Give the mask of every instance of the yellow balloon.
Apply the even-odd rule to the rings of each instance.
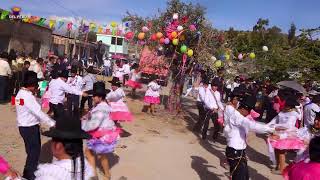
[[[172,44],[173,42],[173,45],[177,46],[179,44],[179,40],[177,39],[173,39]]]
[[[160,39],[164,36],[163,35],[161,32],[158,32],[156,35],[157,38]]]
[[[223,64],[221,60],[216,60],[218,61],[215,61],[214,65],[216,68],[220,68]]]
[[[189,57],[193,56],[193,52],[194,53],[192,49],[190,49],[187,51],[187,54]]]
[[[225,55],[226,60],[230,60],[230,55],[228,54]]]
[[[113,28],[117,26],[117,23],[113,21],[111,23],[111,27],[113,27]]]
[[[250,53],[249,57],[252,59],[255,59],[256,56],[255,53],[251,52],[253,53]]]
[[[176,33],[178,32],[173,31],[171,34],[172,38],[176,38],[178,34]]]

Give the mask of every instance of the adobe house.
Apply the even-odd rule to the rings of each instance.
[[[42,58],[47,56],[51,46],[52,40],[52,30],[48,28],[29,23],[25,23],[20,21],[9,20],[0,21],[0,51],[10,51],[10,49],[14,49],[16,52],[28,54],[32,53],[33,57],[42,57]]]

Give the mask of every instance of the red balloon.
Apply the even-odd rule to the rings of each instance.
[[[164,44],[165,40],[166,39],[162,38],[158,41],[162,44]]]
[[[132,32],[128,32],[125,34],[125,38],[128,40],[132,39],[134,37],[134,33]]]
[[[157,40],[157,35],[156,34],[152,34],[151,39],[152,40],[154,41]]]
[[[173,40],[173,38],[171,34],[169,34],[168,37],[170,40]]]

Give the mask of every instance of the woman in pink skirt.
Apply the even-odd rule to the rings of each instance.
[[[268,125],[275,127],[276,131],[277,132],[268,139],[270,157],[272,162],[276,164],[276,169],[272,172],[276,174],[281,174],[285,167],[285,155],[288,150],[298,150],[304,148],[304,144],[302,140],[299,139],[296,135],[297,129],[295,125],[298,120],[300,116],[298,112],[297,112],[295,108],[298,104],[294,97],[289,97],[286,101],[283,109]]]
[[[320,137],[318,136],[317,136],[311,140],[310,143],[309,147],[310,161],[308,162],[302,161],[298,163],[294,164],[291,165],[286,168],[283,174],[285,180],[318,180],[320,175],[320,170],[319,172],[320,166]]]
[[[141,76],[141,72],[140,72],[138,64],[134,64],[133,66],[132,64],[131,70],[132,68],[130,75],[130,81],[129,79],[126,83],[126,86],[128,86],[132,88],[132,96],[134,97],[136,94],[136,89],[140,89],[142,88],[142,84],[139,81]]]
[[[109,81],[110,84],[111,82],[111,92],[108,94],[106,98],[112,109],[111,113],[110,114],[110,118],[114,121],[129,121],[129,122],[133,120],[133,116],[131,112],[129,110],[127,106],[124,101],[125,93],[121,87],[121,83],[118,77],[113,77],[112,81]]]
[[[148,110],[149,108],[151,113],[153,115],[154,115],[155,109],[155,104],[160,104],[160,92],[161,86],[159,85],[158,84],[156,80],[156,76],[154,75],[151,76],[151,81],[148,85],[147,88],[148,88],[145,94],[144,101],[145,103],[149,104]]]

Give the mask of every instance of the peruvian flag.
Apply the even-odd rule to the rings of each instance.
[[[24,99],[16,99],[15,96],[12,96],[11,99],[11,105],[18,105],[23,106],[24,104]]]

